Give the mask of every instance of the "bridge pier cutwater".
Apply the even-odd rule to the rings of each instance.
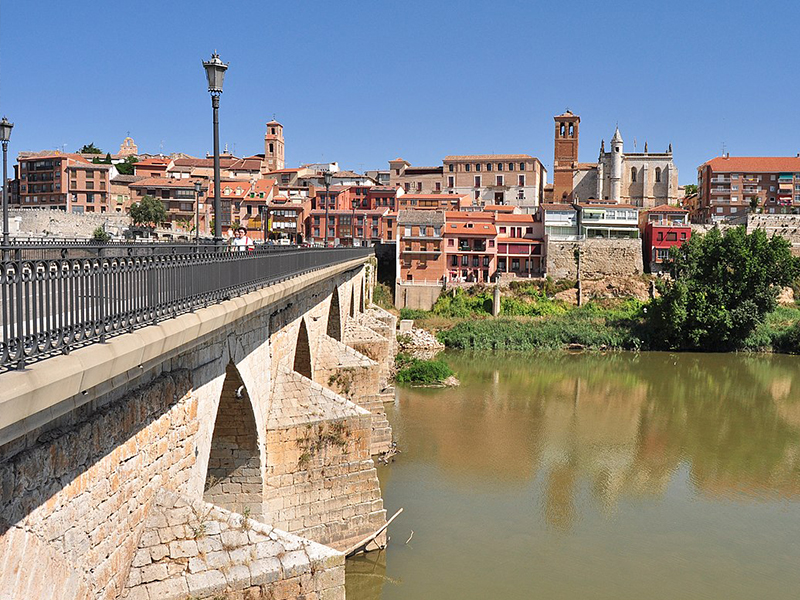
[[[364,276],[365,255],[330,264],[132,332],[0,375],[0,598],[129,599],[209,598],[228,594],[233,598],[344,598],[344,555],[339,551],[380,527],[386,519],[372,455],[387,449],[392,437],[383,408],[394,344],[394,316],[367,304]]]

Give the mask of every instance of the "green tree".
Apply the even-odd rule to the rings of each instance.
[[[146,227],[153,229],[161,223],[165,221],[167,217],[167,213],[161,200],[148,195],[145,195],[140,202],[134,203],[129,207],[129,215],[135,225]]]
[[[747,337],[777,305],[777,295],[780,288],[791,284],[800,272],[800,261],[792,256],[789,241],[779,236],[768,237],[762,229],[747,235],[744,226],[727,230],[723,235],[717,227],[704,235],[695,235],[680,247],[673,247],[667,264],[674,279],[659,283],[660,296],[650,303],[645,319],[651,338],[651,346],[711,351],[728,351],[740,348]]]
[[[93,230],[93,239],[94,241],[103,243],[107,242],[111,239],[111,235],[105,231],[104,227],[99,226]]]
[[[133,175],[135,171],[134,164],[138,162],[138,158],[132,155],[125,158],[123,162],[116,165],[117,170],[119,174],[126,175]]]
[[[750,202],[749,204],[751,213],[756,213],[759,205],[759,200],[758,196],[753,196],[750,198]]]
[[[687,197],[694,194],[698,192],[698,186],[695,184],[689,184],[684,186],[684,195]]]
[[[90,154],[103,154],[102,150],[94,145],[93,142],[87,145],[83,145],[78,151],[78,153],[85,154],[83,153]]]

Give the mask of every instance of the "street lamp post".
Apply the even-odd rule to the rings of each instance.
[[[222,92],[224,76],[229,65],[222,62],[215,51],[210,61],[203,62],[208,82],[208,90],[211,95],[213,115],[214,171],[214,240],[217,245],[222,244],[221,213],[220,176],[219,141],[219,120],[218,116],[219,106],[219,97]]]
[[[330,171],[326,171],[323,176],[324,184],[326,189],[325,208],[324,238],[324,244],[327,249],[328,246],[328,217],[330,197],[330,186],[332,179],[332,174]]]
[[[3,245],[7,247],[9,243],[8,196],[7,159],[7,150],[13,124],[4,116],[0,122],[0,142],[2,142],[3,162],[3,195],[2,200],[3,222]]]
[[[196,212],[195,235],[195,240],[197,245],[199,245],[199,204],[200,196],[202,185],[200,181],[195,181],[194,185],[195,197]]]
[[[355,218],[356,218],[355,214],[356,206],[356,198],[353,198],[352,203],[351,201],[352,207],[351,234],[351,247],[355,247],[355,229],[356,223]]]

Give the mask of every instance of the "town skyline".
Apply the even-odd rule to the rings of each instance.
[[[221,100],[221,143],[241,157],[263,151],[263,125],[274,116],[285,126],[287,165],[331,160],[353,170],[382,169],[398,155],[416,165],[437,165],[448,154],[528,153],[540,159],[553,178],[552,117],[568,108],[582,117],[581,161],[596,160],[601,140],[608,142],[618,123],[628,151],[663,150],[672,143],[681,184],[695,183],[697,166],[725,151],[737,156],[794,156],[800,149],[800,124],[790,118],[795,82],[779,78],[783,66],[773,58],[800,49],[797,39],[757,18],[769,8],[743,6],[727,12],[677,2],[664,12],[638,10],[633,2],[608,7],[578,1],[566,12],[555,3],[533,8],[499,2],[490,13],[484,6],[409,3],[399,12],[358,2],[338,10],[322,10],[323,4],[311,3],[303,14],[288,4],[249,8],[248,16],[219,10],[210,20],[211,3],[194,3],[191,7],[121,6],[101,14],[87,6],[52,7],[38,16],[37,35],[49,44],[30,44],[24,6],[7,5],[2,16],[7,33],[0,42],[1,112],[16,124],[10,152],[62,149],[73,151],[90,141],[113,153],[129,131],[143,152],[182,152],[201,157],[211,149],[210,109],[201,63],[215,48],[230,66]],[[89,51],[53,52],[54,47],[73,47],[69,24],[93,22]],[[755,102],[736,72],[774,82],[777,92]],[[748,22],[748,34],[731,43],[724,30],[732,22]],[[787,5],[781,14],[788,18],[800,8]],[[45,80],[45,92],[30,93]],[[136,39],[125,38],[126,30],[137,31]]]

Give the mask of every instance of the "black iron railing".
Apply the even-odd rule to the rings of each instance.
[[[26,363],[92,343],[105,341],[107,337],[124,333],[233,297],[305,272],[368,256],[374,251],[370,248],[335,248],[259,247],[243,251],[209,245],[181,244],[79,244],[15,243],[0,249],[0,314],[2,318],[2,344],[0,348],[0,369],[23,368]]]

